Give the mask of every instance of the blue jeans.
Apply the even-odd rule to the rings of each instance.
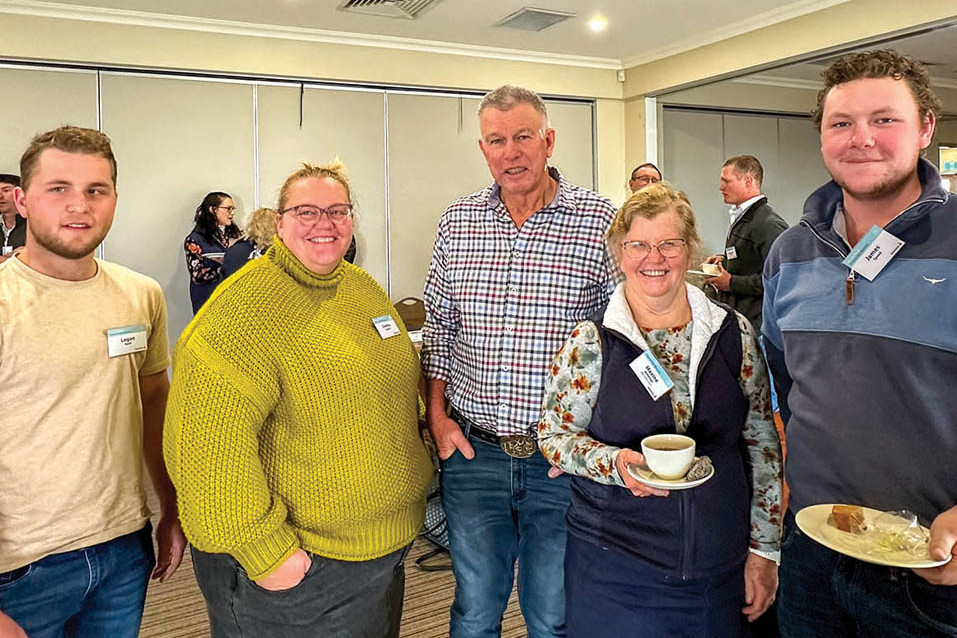
[[[20,625],[31,638],[58,638],[62,636],[80,638],[136,638],[139,631],[150,573],[155,563],[150,527],[148,523],[142,530],[86,548],[48,556],[27,566],[0,575],[0,609]]]
[[[883,567],[862,562],[835,552],[813,541],[797,528],[793,514],[789,512],[785,518],[778,604],[780,631],[785,638],[852,638],[856,637],[921,638],[957,636],[957,588],[932,585],[909,570]]]
[[[452,638],[500,636],[502,619],[512,588],[516,559],[518,563],[518,594],[529,638],[565,636],[563,569],[566,538],[565,516],[570,497],[568,476],[548,479],[549,463],[538,453],[526,459],[511,458],[496,445],[471,438],[476,457],[469,462],[458,452],[442,463],[442,497],[447,519],[456,589],[451,613],[450,634]]]

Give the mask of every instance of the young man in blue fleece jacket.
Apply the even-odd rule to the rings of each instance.
[[[834,179],[808,198],[800,225],[785,231],[774,244],[766,262],[763,337],[787,429],[786,477],[791,490],[791,513],[785,519],[779,598],[781,630],[785,637],[910,636],[957,636],[957,560],[935,569],[906,570],[863,563],[820,546],[796,528],[793,512],[820,503],[851,503],[883,511],[909,509],[931,530],[931,555],[942,559],[957,553],[957,239],[957,197],[947,192],[935,167],[919,155],[931,142],[941,105],[921,64],[889,50],[847,55],[827,69],[813,119],[820,131],[822,159]]]

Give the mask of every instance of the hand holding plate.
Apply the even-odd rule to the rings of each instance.
[[[950,557],[957,557],[957,505],[937,516],[930,528],[930,534],[929,553],[933,559],[944,560]],[[948,563],[938,567],[921,569],[912,570],[929,582],[936,585],[957,585],[957,560],[952,560]]]

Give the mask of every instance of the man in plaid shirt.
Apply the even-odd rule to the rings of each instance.
[[[506,85],[487,93],[479,108],[480,146],[495,183],[450,204],[440,221],[424,294],[427,313],[422,358],[428,389],[428,423],[442,461],[443,501],[447,517],[456,586],[450,629],[452,638],[498,635],[512,586],[515,560],[519,562],[520,602],[530,638],[564,635],[563,562],[566,532],[564,517],[569,501],[568,477],[549,478],[549,464],[538,452],[534,429],[539,421],[545,380],[550,362],[576,324],[603,308],[619,276],[603,237],[617,210],[607,198],[571,184],[546,163],[554,150],[555,130],[549,128],[545,104],[533,91]]]

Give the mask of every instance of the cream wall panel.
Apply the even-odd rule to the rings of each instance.
[[[299,103],[300,91],[297,87],[258,86],[260,184],[262,205],[275,207],[283,180],[303,163],[324,164],[338,156],[344,163],[352,185],[357,206],[355,229],[357,244],[357,262],[387,289],[387,246],[386,227],[384,98],[382,92],[373,92],[306,88],[303,98],[302,127],[299,126]]]
[[[174,341],[191,318],[183,242],[193,225],[193,213],[207,191],[220,190],[231,193],[241,216],[252,208],[254,179],[252,86],[241,84],[105,74],[102,78],[103,129],[112,139],[118,162],[118,207],[113,228],[105,243],[105,257],[157,279],[163,288],[168,305],[170,337]]]
[[[479,100],[475,99],[419,95],[389,94],[389,151],[391,211],[392,298],[396,300],[408,296],[421,297],[434,242],[436,227],[443,211],[455,199],[486,186],[492,181],[477,142],[480,136],[476,113]]]
[[[705,255],[714,253],[722,248],[727,228],[727,217],[721,218],[722,214],[715,201],[720,204],[720,194],[716,198],[718,178],[723,161],[722,116],[718,114],[675,111],[665,109],[660,127],[664,137],[662,167],[667,180],[686,193],[696,214],[697,225],[704,244]]]
[[[629,193],[627,183],[629,177],[625,149],[623,143],[625,136],[625,103],[620,100],[597,100],[595,112],[596,122],[598,169],[598,191],[610,199],[617,205],[621,204]]]
[[[20,174],[19,159],[31,140],[36,134],[67,124],[96,129],[97,122],[96,103],[96,72],[51,71],[34,69],[0,68],[0,86],[5,87],[7,99],[0,101],[0,119],[3,123],[3,133],[0,137],[0,173]]]
[[[593,107],[589,104],[576,104],[547,102],[550,124],[556,131],[555,149],[549,164],[559,169],[567,180],[574,184],[590,189],[594,188]]]
[[[779,118],[779,173],[774,180],[777,198],[772,204],[777,212],[791,225],[797,224],[803,212],[803,204],[811,193],[831,179],[820,156],[820,136],[810,120]]]

